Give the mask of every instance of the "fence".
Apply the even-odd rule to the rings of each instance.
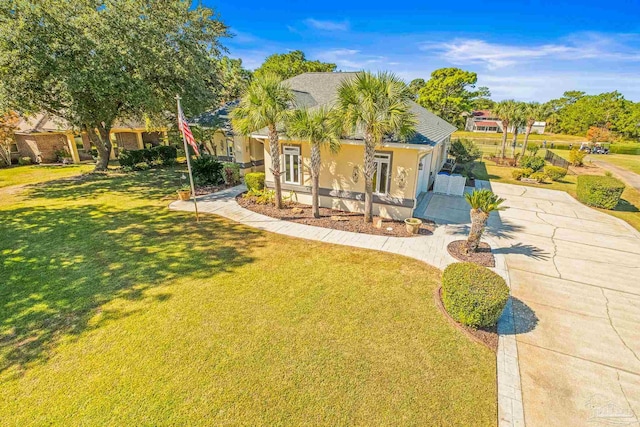
[[[567,169],[569,168],[570,164],[568,161],[557,155],[550,150],[546,150],[545,159],[548,162],[555,166],[558,166]]]

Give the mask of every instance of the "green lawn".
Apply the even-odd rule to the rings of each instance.
[[[586,140],[584,136],[567,135],[559,134],[536,134],[532,133],[529,137],[529,141],[534,142],[541,142],[546,140],[549,144],[551,142],[560,143],[574,143],[584,141]],[[502,138],[502,133],[488,133],[461,131],[457,131],[453,133],[452,138],[468,138],[476,140],[496,140],[501,142]],[[519,134],[517,139],[519,143],[524,141],[524,134]],[[508,133],[508,142],[512,142],[513,135],[512,133]]]
[[[640,174],[640,156],[632,155],[612,154],[604,156],[589,156],[593,159],[601,160],[629,170],[637,174]]]
[[[151,171],[125,175],[89,175],[75,181],[56,181],[0,194],[0,278],[0,417],[3,425],[445,425],[497,425],[495,355],[448,324],[432,300],[440,279],[439,271],[420,262],[400,256],[294,239],[258,231],[209,215],[196,225],[190,214],[167,211],[166,205],[174,198],[182,171],[177,169]]]
[[[88,172],[94,169],[94,165],[82,164],[80,165],[61,165],[41,166],[37,165],[27,166],[13,166],[4,168],[0,168],[0,188],[16,185],[21,185],[37,183],[43,180],[51,180],[73,176],[83,172]]]

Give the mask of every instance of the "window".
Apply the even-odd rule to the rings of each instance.
[[[18,153],[18,147],[16,143],[12,143],[10,148],[10,152],[13,153]]]
[[[234,158],[234,140],[232,139],[227,139],[227,156],[232,159]]]
[[[374,167],[373,186],[373,192],[377,194],[386,194],[389,192],[390,170],[391,154],[376,153],[374,157],[375,169]]]
[[[285,171],[284,176],[284,182],[292,184],[301,184],[301,169],[300,152],[300,148],[295,146],[283,146],[284,162],[284,167]]]

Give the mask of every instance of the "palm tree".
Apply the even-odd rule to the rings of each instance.
[[[267,127],[271,160],[271,171],[274,177],[275,195],[275,205],[278,209],[282,209],[282,199],[279,142],[279,132],[278,127],[282,126],[290,112],[294,98],[293,92],[283,83],[280,77],[272,73],[266,73],[256,77],[252,80],[239,104],[232,112],[232,121],[234,129],[245,135],[249,135],[254,132]]]
[[[526,128],[523,146],[522,149],[521,157],[524,157],[527,148],[529,136],[531,132],[533,126],[537,120],[545,119],[549,112],[546,105],[535,102],[529,102],[526,106],[524,114],[526,121]]]
[[[477,250],[482,236],[486,228],[486,224],[490,214],[493,211],[503,210],[504,208],[500,206],[504,201],[488,189],[483,189],[479,190],[475,190],[471,193],[465,193],[465,198],[471,207],[470,213],[471,219],[471,229],[467,240],[466,247],[467,253],[474,252]]]
[[[319,181],[321,162],[321,146],[326,144],[333,153],[338,151],[340,147],[340,141],[339,139],[340,131],[337,120],[334,117],[334,111],[329,108],[323,107],[311,110],[309,109],[296,109],[287,120],[287,135],[295,138],[308,140],[311,147],[311,164],[312,188],[312,209],[314,217],[320,218],[319,205]]]
[[[498,103],[493,111],[494,115],[500,119],[502,123],[502,127],[503,133],[501,155],[503,159],[506,157],[506,151],[507,135],[509,126],[512,119],[515,116],[517,108],[517,103],[513,100],[506,100]]]
[[[405,140],[415,132],[416,118],[410,110],[412,95],[405,83],[393,74],[385,72],[375,74],[368,72],[361,72],[351,79],[343,81],[338,90],[337,108],[346,134],[363,134],[365,150],[363,175],[365,179],[365,205],[364,222],[372,222],[373,194],[373,177],[375,170],[375,150],[377,145],[381,144],[385,137],[391,137],[400,140]]]
[[[516,102],[516,103],[510,123],[513,130],[512,149],[512,156],[515,158],[516,157],[515,152],[517,145],[517,138],[519,133],[519,129],[526,124],[526,104],[522,102]]]

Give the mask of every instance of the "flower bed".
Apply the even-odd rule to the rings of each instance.
[[[343,211],[320,207],[320,218],[314,218],[310,206],[289,201],[283,209],[278,209],[270,204],[265,205],[256,203],[255,197],[244,197],[240,194],[237,198],[238,204],[247,209],[271,217],[298,223],[339,230],[369,234],[402,237],[411,237],[423,235],[431,235],[435,227],[435,223],[424,220],[417,235],[408,233],[404,222],[384,219],[381,228],[377,228],[371,223],[364,223],[363,214]]]

